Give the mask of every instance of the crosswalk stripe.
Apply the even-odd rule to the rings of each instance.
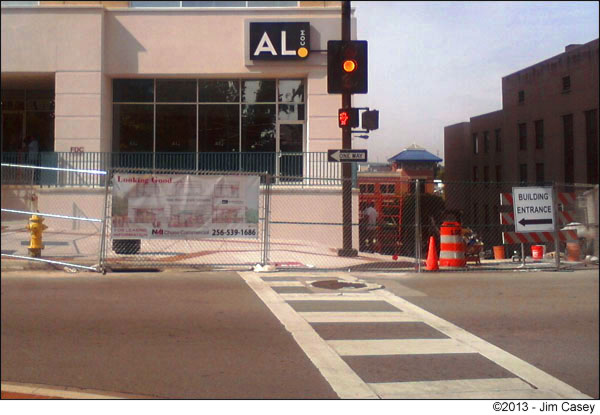
[[[310,323],[357,322],[361,323],[368,322],[410,322],[421,321],[414,316],[410,316],[403,312],[299,312],[300,316]]]
[[[296,301],[382,301],[381,298],[369,293],[357,293],[331,294],[327,293],[323,294],[290,293],[289,293],[279,295],[285,300]]]
[[[508,370],[525,381],[534,385],[539,389],[556,394],[561,398],[576,399],[585,399],[590,397],[562,381],[548,374],[534,366],[453,324],[387,291],[379,291],[380,298],[393,305],[419,317],[423,322],[453,339],[469,346],[473,350],[500,366]]]
[[[475,353],[473,349],[452,339],[378,339],[376,340],[331,340],[327,342],[336,352],[342,356],[363,356],[386,355],[430,354]]]
[[[499,378],[495,379],[472,379],[450,380],[404,382],[372,383],[367,384],[382,398],[404,398],[418,396],[436,397],[440,394],[450,394],[476,392],[509,391],[525,390],[529,391],[533,389],[530,385],[518,378]]]
[[[341,399],[376,399],[377,395],[367,385],[326,343],[306,321],[286,303],[281,301],[281,296],[275,293],[257,274],[250,272],[240,272],[239,274],[292,335],[300,347],[338,395]]]

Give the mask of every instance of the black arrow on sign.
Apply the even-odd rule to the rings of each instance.
[[[552,224],[552,219],[531,219],[527,220],[524,218],[517,222],[522,225],[522,226],[540,224]]]

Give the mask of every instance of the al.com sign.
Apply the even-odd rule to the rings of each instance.
[[[310,22],[250,22],[249,27],[249,56],[250,60],[302,60],[308,58],[310,41],[309,42]]]

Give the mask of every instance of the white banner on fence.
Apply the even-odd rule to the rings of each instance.
[[[258,215],[259,176],[209,176],[156,174],[156,175],[123,174],[115,173],[112,182],[113,186],[112,211],[112,239],[176,239],[235,238],[258,239]]]

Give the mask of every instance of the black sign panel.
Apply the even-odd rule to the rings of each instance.
[[[251,60],[303,60],[309,55],[310,41],[309,42],[310,22],[250,22],[250,29],[249,56]]]

